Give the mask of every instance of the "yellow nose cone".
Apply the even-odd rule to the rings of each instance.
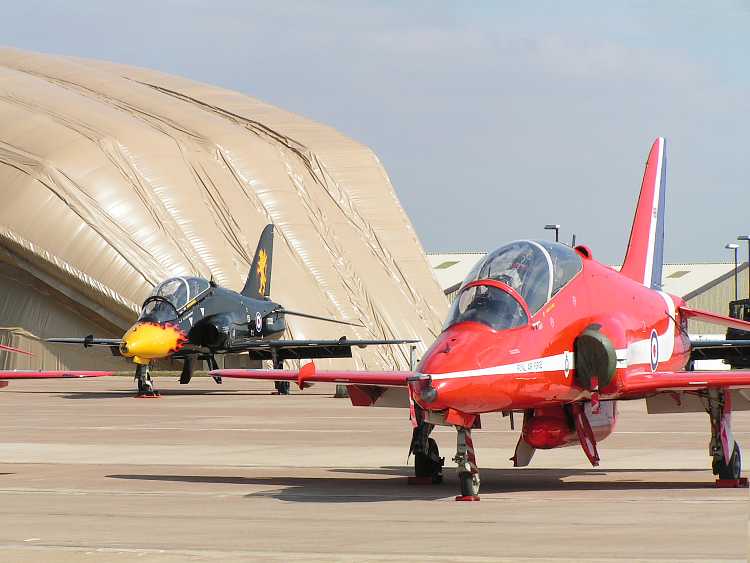
[[[135,362],[145,364],[152,360],[165,358],[181,349],[187,341],[185,333],[178,327],[172,324],[162,324],[150,322],[139,322],[132,326],[123,337],[120,351],[123,356],[133,358]]]

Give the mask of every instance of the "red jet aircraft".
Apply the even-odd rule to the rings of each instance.
[[[414,453],[416,478],[440,482],[443,463],[434,440],[428,436],[435,425],[449,425],[457,429],[457,452],[455,456],[462,500],[477,500],[480,481],[471,435],[472,429],[480,428],[480,415],[487,413],[523,413],[523,428],[512,460],[515,466],[527,466],[536,449],[549,449],[578,443],[594,467],[599,461],[597,443],[610,435],[616,423],[616,400],[647,399],[649,412],[708,412],[710,420],[712,468],[721,480],[732,480],[739,485],[741,466],[740,450],[731,433],[731,411],[750,409],[750,371],[692,371],[692,355],[699,346],[711,346],[731,351],[732,341],[691,342],[686,330],[689,318],[750,331],[750,323],[688,307],[681,298],[661,292],[666,169],[665,140],[657,138],[649,154],[624,263],[618,271],[595,260],[589,247],[520,239],[491,252],[476,265],[462,285],[441,334],[425,354],[415,372],[316,371],[311,363],[296,371],[223,369],[211,373],[225,377],[295,381],[302,389],[308,381],[346,383],[354,406],[409,406],[414,428],[410,451]]]
[[[0,388],[8,386],[8,380],[23,379],[40,379],[97,377],[111,375],[111,372],[89,371],[42,371],[4,370],[0,370]],[[33,355],[29,352],[0,344],[0,351],[4,351],[29,355]]]

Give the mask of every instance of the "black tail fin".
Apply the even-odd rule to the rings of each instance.
[[[260,237],[258,245],[247,280],[244,287],[241,292],[243,296],[259,299],[266,299],[270,294],[272,264],[273,242],[273,224],[268,224],[264,229]]]

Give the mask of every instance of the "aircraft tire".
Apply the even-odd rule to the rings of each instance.
[[[444,459],[439,457],[439,450],[436,442],[433,438],[429,438],[427,452],[423,453],[415,452],[415,477],[428,477],[432,478],[433,483],[438,483],[442,482],[442,470]]]
[[[741,455],[739,447],[737,443],[735,443],[732,455],[728,464],[724,463],[723,457],[718,459],[715,458],[712,464],[713,473],[721,479],[733,480],[741,478]]]
[[[470,497],[477,496],[479,492],[479,485],[478,480],[475,480],[474,475],[469,472],[462,472],[458,474],[460,486],[461,496],[466,497]]]
[[[277,381],[274,383],[276,389],[280,395],[290,395],[290,382],[286,381]]]

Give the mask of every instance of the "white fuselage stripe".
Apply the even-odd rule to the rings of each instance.
[[[502,375],[517,374],[538,373],[560,371],[565,371],[565,353],[557,355],[521,361],[516,363],[478,369],[452,372],[436,374],[424,373],[424,375],[428,375],[434,380],[449,379],[467,377],[477,377],[489,375]],[[573,368],[573,353],[567,353],[569,364],[569,369]]]

